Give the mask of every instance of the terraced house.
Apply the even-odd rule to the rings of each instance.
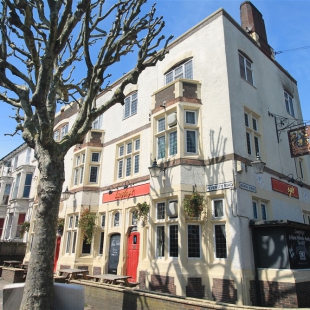
[[[67,195],[60,203],[59,217],[64,219],[63,231],[59,233],[55,253],[55,271],[65,266],[87,269],[89,274],[108,273],[129,275],[142,289],[246,305],[310,307],[310,300],[306,293],[310,284],[310,205],[308,128],[303,122],[296,81],[275,59],[273,51],[269,45],[262,15],[250,1],[241,3],[241,26],[221,8],[170,44],[169,53],[162,62],[142,73],[137,85],[127,86],[125,104],[114,106],[95,121],[87,137],[67,153],[65,165],[66,179],[63,190]],[[55,125],[55,141],[59,140],[68,130],[75,117],[78,106],[73,103],[58,112]],[[83,237],[79,223],[87,212],[95,215],[96,227],[89,241]],[[31,255],[31,240],[35,225],[35,202],[30,229],[27,235],[28,248],[25,260]],[[96,104],[101,105],[111,94],[107,91],[98,96]],[[2,184],[0,200],[7,192]],[[111,87],[116,87],[122,80],[118,80]],[[265,171],[256,172],[257,165]]]

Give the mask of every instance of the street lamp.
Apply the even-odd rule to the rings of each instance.
[[[161,171],[163,171],[165,176],[165,172],[166,168],[158,166],[156,159],[156,157],[153,162],[153,165],[152,166],[148,168],[150,172],[152,178],[153,177],[158,177]]]
[[[63,193],[62,191],[62,195],[61,193],[62,197],[62,199],[65,200],[69,199],[70,195],[73,195],[71,194],[75,195],[75,193],[71,193],[68,189],[68,185]]]
[[[262,162],[262,161],[259,154],[257,154],[257,159],[252,162],[251,162],[249,166],[252,166],[255,174],[263,174],[263,173],[266,163]],[[247,170],[247,165],[246,167],[246,172]]]

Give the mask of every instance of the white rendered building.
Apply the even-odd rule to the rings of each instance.
[[[143,288],[155,291],[247,305],[285,306],[289,299],[291,306],[310,306],[305,290],[310,284],[310,259],[309,255],[310,237],[309,175],[310,161],[307,155],[292,158],[286,131],[303,125],[296,80],[275,60],[268,42],[262,14],[247,0],[241,6],[242,27],[221,8],[170,44],[169,53],[163,61],[142,73],[137,84],[127,87],[125,105],[116,105],[95,121],[92,129],[83,142],[70,150],[65,159],[66,179],[64,186],[71,192],[69,199],[61,201],[59,217],[65,219],[63,235],[58,237],[56,248],[55,270],[65,266],[87,268],[90,274],[107,273],[127,274]],[[56,116],[55,140],[59,140],[68,130],[75,117],[77,106],[63,108]],[[89,245],[83,238],[77,223],[85,209],[96,215],[97,227]],[[194,191],[205,197],[205,210],[193,218],[184,212],[184,199],[193,195]],[[255,174],[250,164],[255,161],[257,152],[266,164],[264,174]],[[138,205],[144,203],[149,206],[148,220],[138,220],[135,211]],[[156,157],[160,170],[159,177],[150,177],[149,169]],[[270,285],[281,295],[267,296],[259,292]],[[97,96],[97,107],[110,97],[110,91]],[[30,241],[25,261],[31,255]],[[33,233],[33,223],[30,228],[29,242]],[[111,87],[117,87],[119,80]]]

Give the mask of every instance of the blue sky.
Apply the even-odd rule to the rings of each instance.
[[[264,19],[266,28],[268,41],[271,47],[276,51],[280,51],[307,46],[310,46],[310,20],[309,16],[310,8],[310,0],[253,0],[252,2],[262,14]],[[225,1],[219,0],[157,0],[157,15],[163,15],[166,22],[164,33],[168,35],[173,34],[176,38],[182,34],[218,9],[223,7],[240,25],[240,4],[244,1],[234,0]],[[276,55],[276,59],[297,81],[304,120],[310,120],[310,105],[308,102],[308,93],[310,81],[310,48]],[[14,109],[0,101],[1,108],[0,121],[0,159],[24,142],[20,136],[16,135],[13,137],[3,135],[6,133],[14,133],[15,121],[8,117],[14,115]],[[134,65],[134,60],[129,59],[126,66],[115,71],[111,80],[112,81],[118,78],[121,73],[129,71]],[[154,2],[149,0],[149,4]]]

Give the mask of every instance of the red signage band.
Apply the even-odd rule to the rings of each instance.
[[[149,194],[150,192],[150,184],[148,183],[146,184],[130,187],[126,189],[114,190],[111,194],[107,193],[104,193],[102,197],[102,202],[105,203],[117,200],[129,199],[130,198]]]
[[[297,187],[281,181],[273,178],[271,178],[272,188],[273,190],[281,193],[298,199],[299,197],[298,189]]]

